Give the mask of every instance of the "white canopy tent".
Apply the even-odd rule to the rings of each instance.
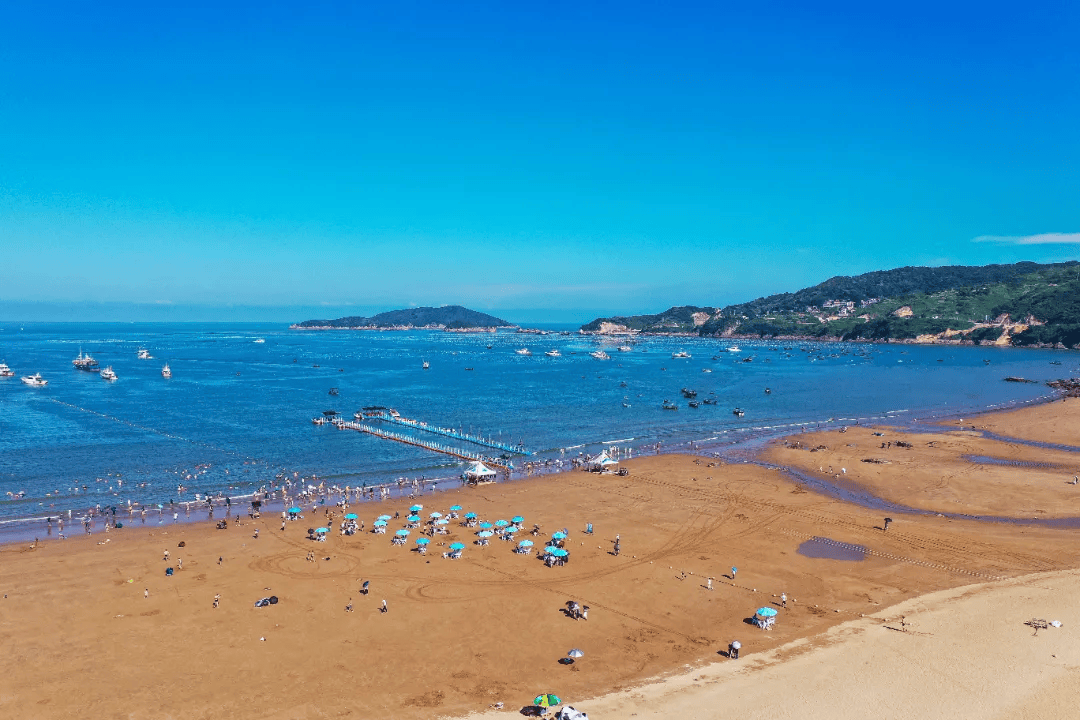
[[[611,469],[619,464],[617,460],[612,459],[605,451],[587,460],[587,464],[590,468]]]
[[[482,461],[473,461],[465,470],[462,475],[463,480],[474,482],[493,481],[498,473],[488,468]]]

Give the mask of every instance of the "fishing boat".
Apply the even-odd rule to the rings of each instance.
[[[4,363],[0,363],[0,377],[14,377],[15,373]]]
[[[422,364],[422,369],[426,370],[431,368],[430,367],[430,363],[428,361],[424,360]]]
[[[98,363],[93,357],[88,354],[84,354],[80,348],[79,355],[72,362],[73,366],[78,369],[92,372],[96,372],[98,369]]]
[[[547,351],[546,350],[545,355],[549,357],[561,357],[561,353],[556,349],[551,350]]]
[[[726,351],[736,353],[742,352],[740,348],[737,346],[732,346],[726,349],[728,350]]]
[[[172,377],[172,372],[170,366],[166,362],[162,369],[161,373],[163,377],[167,379]]]
[[[100,371],[100,375],[102,379],[109,381],[114,381],[118,378],[111,366],[107,366],[106,368]]]
[[[688,359],[692,357],[690,354],[684,351],[678,351],[680,352],[675,352],[671,354],[672,359]]]
[[[145,360],[153,359],[149,351],[144,348],[140,348],[137,353],[138,359]]]
[[[333,387],[329,389],[328,394],[332,396],[337,396],[339,393],[339,389],[335,387]]]
[[[607,353],[602,350],[598,350],[589,353],[591,357],[600,360],[606,360],[611,358]]]
[[[687,405],[691,408],[698,408],[700,404],[698,401],[690,401]]]
[[[746,413],[741,409],[737,407],[737,408],[733,409],[733,415],[737,416],[738,417],[743,417]]]
[[[531,351],[527,348],[522,348],[515,351],[517,355],[526,356],[531,356]]]
[[[253,340],[253,343],[260,344],[266,343],[264,338],[257,338]]]
[[[664,400],[662,406],[663,410],[678,410],[678,406],[673,402],[669,400]]]
[[[691,399],[696,398],[697,392],[693,390],[686,388],[682,388],[681,392],[684,398]]]
[[[22,382],[33,387],[43,387],[48,384],[48,381],[43,379],[39,372],[34,374],[35,375],[23,376],[21,379]]]
[[[716,405],[718,404],[718,400],[714,398],[705,398],[702,402],[707,405]]]
[[[702,373],[712,373],[712,370],[708,368],[704,368],[703,370],[702,368]]]
[[[629,346],[623,345],[625,346],[620,346],[616,349],[620,352],[631,352],[632,348]]]

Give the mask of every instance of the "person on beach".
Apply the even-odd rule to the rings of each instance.
[[[781,593],[781,603],[782,607],[786,609],[787,605],[787,598],[786,593]]]
[[[165,549],[163,555],[163,559],[164,561],[168,561],[170,556],[170,551],[167,549]]]
[[[729,644],[728,653],[729,659],[739,659],[739,652],[741,648],[741,644],[737,639]]]
[[[382,600],[382,605],[380,609],[381,614],[382,613],[387,613],[388,611],[387,603],[385,599]]]
[[[614,555],[617,557],[620,553],[620,543],[618,539],[615,542],[613,550],[614,550]]]
[[[369,591],[369,585],[370,581],[364,581],[362,585],[362,589],[361,591],[364,595],[368,595]],[[384,603],[385,605],[385,600]]]
[[[713,589],[713,578],[708,576],[707,581],[707,589],[710,591],[714,590]]]
[[[580,615],[582,619],[587,621],[588,617],[589,606],[586,605],[581,607]]]
[[[734,582],[737,572],[737,567],[732,566],[731,571],[731,578],[733,582]]]
[[[149,594],[149,592],[148,588],[144,588],[144,599],[148,598]]]
[[[221,596],[220,594],[215,594],[213,602],[213,608],[218,608]]]

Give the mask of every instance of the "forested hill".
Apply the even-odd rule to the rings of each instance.
[[[778,294],[723,308],[684,306],[654,315],[600,318],[582,327],[585,332],[691,333],[706,336],[754,337],[794,337],[986,343],[1075,347],[1080,344],[1080,263],[1040,264],[1026,262],[1009,265],[933,267],[908,267],[850,277],[836,277],[798,292]]]
[[[295,324],[292,328],[303,329],[332,328],[370,328],[379,329],[402,328],[435,328],[458,329],[512,327],[511,323],[491,315],[475,311],[459,306],[445,306],[440,308],[428,307],[410,308],[385,312],[369,317],[353,316],[339,318],[335,320],[310,320]]]

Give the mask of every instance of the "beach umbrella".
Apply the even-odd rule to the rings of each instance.
[[[540,695],[534,698],[534,704],[540,707],[545,708],[552,707],[561,703],[561,699],[557,696],[553,694],[543,694],[545,695]]]
[[[407,536],[410,534],[410,530],[406,529],[398,529],[395,534],[398,536],[403,537]]]
[[[433,512],[428,516],[431,518],[437,519],[442,517],[442,514],[438,512]]]
[[[501,519],[495,522],[496,527],[504,527],[510,525],[509,521]]]
[[[455,542],[448,546],[450,550],[462,550],[466,547],[464,544],[459,542]]]
[[[417,504],[412,506],[411,505],[410,510],[413,512],[418,512],[422,510],[423,509],[423,505]]]
[[[430,538],[425,537],[421,537],[416,540],[416,544],[419,545],[426,545],[430,543]]]
[[[762,607],[757,610],[757,614],[763,617],[772,617],[777,615],[777,610],[773,608],[769,607]]]
[[[289,509],[289,513],[293,514],[297,514],[301,512],[301,508],[297,507],[293,507]]]
[[[521,547],[530,547],[534,544],[532,540],[525,539],[521,541],[517,544]]]
[[[377,520],[386,521],[392,519],[391,516],[384,514],[385,515],[380,515],[377,519]]]
[[[489,530],[484,530],[477,533],[478,537],[485,538],[493,537],[494,533]]]
[[[445,518],[442,518],[437,521],[438,526],[439,525],[445,525],[449,524],[449,520]]]
[[[512,520],[513,523],[520,523],[524,522],[524,520],[523,516],[518,515],[513,517]]]
[[[552,536],[553,539],[558,540],[564,539],[568,536],[566,534],[560,531],[555,533]]]
[[[358,515],[354,513],[348,513],[343,517],[347,520],[354,520],[358,519]]]
[[[458,505],[454,505],[449,508],[450,511],[457,512],[462,510],[462,506]]]
[[[544,550],[545,555],[546,554],[553,554],[557,548],[553,546],[546,546]]]
[[[416,515],[411,515],[407,517],[407,521],[412,522],[418,522],[421,520],[420,516]]]
[[[468,512],[463,516],[467,519],[475,519],[478,515],[474,512]]]
[[[575,658],[579,658],[583,657],[584,653],[579,649],[573,649],[568,653],[568,657]]]
[[[562,548],[552,548],[551,554],[557,557],[564,557],[568,555],[568,551]]]
[[[484,529],[490,529],[493,527],[492,523],[488,522],[483,522],[478,526]]]
[[[330,531],[327,527],[321,527],[316,529],[315,530],[316,533],[324,534]]]
[[[385,527],[387,524],[386,520],[376,520],[373,524],[374,526],[379,527]]]

